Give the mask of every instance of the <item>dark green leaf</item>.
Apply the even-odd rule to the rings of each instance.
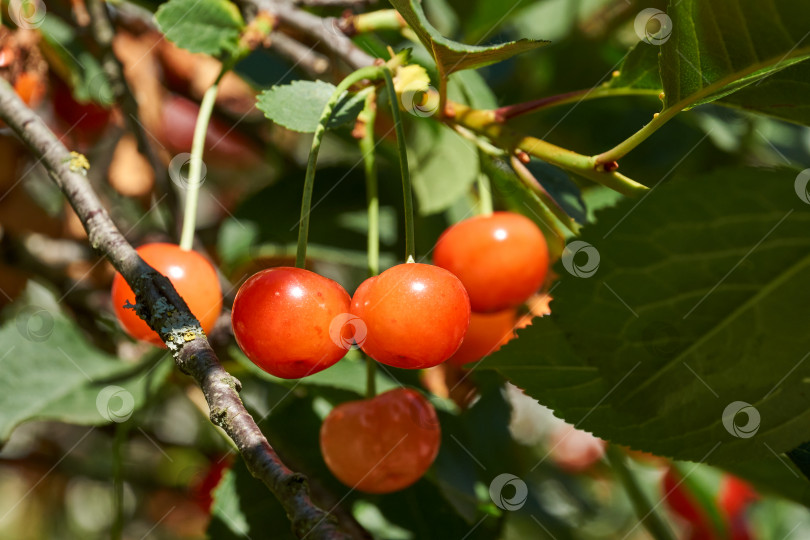
[[[725,170],[705,177],[692,177],[660,186],[640,200],[626,200],[598,214],[597,225],[586,228],[581,240],[593,246],[565,254],[557,271],[562,277],[553,289],[552,316],[540,319],[481,365],[499,370],[572,424],[611,441],[665,456],[717,464],[764,458],[793,448],[805,440],[810,429],[810,400],[805,389],[810,372],[810,335],[805,331],[810,323],[810,235],[810,206],[797,193],[795,170]],[[722,419],[736,418],[736,425],[743,426],[748,416],[734,402],[750,403],[761,418],[755,436],[749,436]]]
[[[545,45],[548,41],[524,39],[517,41],[488,46],[468,45],[453,41],[444,37],[430,24],[425,15],[419,0],[390,0],[392,5],[396,8],[411,27],[428,50],[432,51],[434,58],[438,65],[442,66],[444,73],[448,74],[466,69],[474,69],[505,60],[517,54]]]
[[[314,133],[324,108],[337,87],[322,81],[307,81],[299,80],[287,85],[275,86],[263,92],[258,96],[257,107],[264,112],[267,118],[291,130],[306,133]],[[356,94],[346,94],[334,108],[328,127],[335,128],[354,120],[363,107],[364,99]]]
[[[155,16],[160,29],[168,39],[180,47],[195,53],[202,53],[214,56],[225,54],[231,55],[237,52],[241,33],[245,24],[237,6],[226,0],[170,0],[159,7]]]
[[[5,312],[7,318],[0,330],[0,341],[4,347],[2,362],[3,376],[0,380],[0,444],[6,440],[16,425],[29,420],[55,420],[84,425],[100,425],[127,420],[135,410],[143,406],[149,396],[165,379],[173,364],[168,358],[168,354],[157,364],[133,366],[111,357],[92,347],[81,335],[74,322],[64,315],[52,293],[36,283],[30,280],[24,296]]]
[[[671,35],[661,44],[660,68],[665,94],[665,106],[682,109],[719,99],[779,70],[810,56],[810,41],[806,40],[810,15],[810,3],[787,0],[683,0],[674,2],[667,15],[672,19]]]
[[[628,52],[619,69],[619,75],[611,79],[607,86],[612,89],[637,89],[652,90],[658,93],[663,89],[659,72],[658,58],[659,48],[643,42],[639,42]]]
[[[778,118],[810,127],[810,61],[805,60],[758,81],[720,100],[717,104],[739,107],[748,111],[766,114]]]

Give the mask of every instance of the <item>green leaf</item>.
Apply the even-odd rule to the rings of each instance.
[[[299,80],[287,85],[275,86],[261,93],[257,99],[257,106],[265,115],[270,120],[291,130],[306,133],[314,133],[324,108],[337,87],[322,81],[307,81]],[[356,118],[363,106],[365,100],[356,94],[347,94],[337,103],[327,127],[335,128],[352,121]]]
[[[804,60],[746,87],[739,91],[728,96],[717,102],[719,104],[737,107],[750,111],[769,115],[787,121],[810,126],[810,61]]]
[[[5,311],[6,320],[0,329],[0,341],[5,348],[0,360],[3,376],[0,380],[0,443],[6,442],[14,427],[27,420],[54,420],[83,425],[100,425],[124,421],[136,410],[145,404],[148,396],[164,381],[172,366],[168,353],[160,354],[157,361],[134,366],[123,362],[94,348],[84,339],[74,323],[61,311],[53,294],[36,282],[30,281],[24,295]]]
[[[115,101],[111,86],[105,72],[98,60],[87,49],[74,28],[62,20],[48,13],[45,17],[40,32],[44,40],[43,45],[52,61],[55,71],[70,85],[74,98],[81,103],[93,102],[109,108]]]
[[[479,173],[478,151],[474,144],[441,125],[430,123],[420,122],[414,124],[408,149],[411,177],[420,215],[429,215],[443,211],[469,192]]]
[[[168,39],[180,47],[194,53],[202,53],[214,56],[235,54],[238,50],[240,35],[246,25],[236,5],[226,0],[170,0],[159,7],[155,16],[160,29]]]
[[[612,78],[606,86],[612,89],[645,89],[660,92],[662,88],[661,78],[659,73],[658,58],[659,48],[640,41],[631,48],[620,66],[618,76]]]
[[[672,34],[661,46],[660,68],[665,94],[665,106],[682,109],[716,100],[804,59],[810,57],[810,41],[805,39],[808,29],[807,22],[810,18],[810,3],[787,0],[683,0],[672,4],[667,15],[672,18]]]
[[[444,73],[448,75],[453,72],[468,69],[474,69],[505,60],[517,54],[545,45],[548,41],[527,39],[488,46],[468,45],[445,38],[431,25],[424,13],[420,0],[390,0],[392,5],[396,8],[417,35],[426,48],[433,53],[434,59]]]
[[[553,289],[552,316],[540,319],[481,365],[501,372],[569,422],[604,439],[660,455],[720,465],[771,456],[775,452],[785,452],[805,441],[810,430],[810,399],[807,395],[810,311],[810,254],[810,207],[797,193],[795,170],[727,170],[662,185],[640,200],[626,200],[597,214],[597,224],[585,229],[581,240],[592,245],[564,255],[557,271],[562,277]],[[739,409],[734,402],[751,403],[761,419],[754,437],[724,426],[723,417]],[[740,427],[746,423],[746,411],[732,417]]]
[[[221,539],[238,539],[256,537],[267,531],[273,531],[272,536],[281,540],[292,540],[296,538],[290,530],[290,524],[283,509],[271,495],[264,484],[252,476],[240,458],[232,468],[226,471],[220,483],[214,492],[211,521],[207,532],[209,537]]]

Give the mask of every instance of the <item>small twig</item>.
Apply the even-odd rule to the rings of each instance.
[[[277,53],[286,58],[294,64],[296,68],[299,68],[313,78],[317,78],[326,73],[330,66],[329,60],[323,55],[315,51],[314,48],[306,46],[293,38],[277,31],[272,36],[270,48]]]
[[[135,135],[139,152],[145,157],[152,167],[155,177],[155,184],[161,193],[166,195],[169,206],[173,209],[180,209],[177,195],[169,183],[167,170],[160,161],[149,141],[149,137],[139,119],[139,106],[125,77],[122,64],[115,55],[111,45],[115,31],[105,0],[87,0],[86,4],[91,20],[91,29],[94,39],[101,49],[102,57],[102,66],[111,86],[114,101],[120,104],[128,130]],[[176,228],[175,217],[176,212],[168,212],[169,230],[174,232]]]
[[[280,460],[239,398],[240,383],[223,368],[196,319],[169,280],[142,260],[114,224],[78,165],[80,156],[70,153],[35,113],[24,104],[5,80],[0,79],[0,116],[40,161],[78,215],[87,233],[90,245],[105,255],[135,292],[139,315],[158,333],[173,353],[176,365],[195,380],[203,391],[209,407],[211,422],[225,430],[237,446],[251,474],[265,483],[284,508],[292,523],[292,529],[297,536],[315,539],[350,539],[337,525],[335,518],[318,507],[310,498],[307,480],[303,475],[293,472]]]

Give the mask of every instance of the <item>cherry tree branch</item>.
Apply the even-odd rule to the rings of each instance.
[[[0,116],[38,159],[64,194],[83,224],[91,246],[105,255],[135,292],[139,314],[161,337],[173,353],[176,365],[195,380],[202,389],[209,407],[211,421],[223,429],[235,443],[251,473],[265,484],[281,503],[291,521],[294,533],[300,538],[325,539],[347,539],[352,538],[340,529],[334,516],[325,512],[311,500],[306,477],[289,469],[280,459],[244,406],[239,396],[240,383],[222,367],[199,324],[167,278],[145,263],[116,227],[86,178],[82,155],[69,152],[37,115],[24,104],[5,80],[0,79]]]

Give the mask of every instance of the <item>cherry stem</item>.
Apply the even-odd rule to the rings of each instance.
[[[344,93],[353,85],[365,79],[378,79],[381,74],[381,68],[376,66],[368,66],[360,69],[352,73],[341,81],[327,102],[320,117],[313,139],[307,165],[303,192],[296,258],[296,267],[301,268],[305,267],[311,205],[312,196],[318,156],[321,144],[334,108]]]
[[[362,125],[363,133],[359,143],[364,163],[366,186],[368,222],[368,236],[367,240],[368,268],[369,277],[379,274],[379,214],[378,179],[375,150],[374,129],[376,118],[376,99],[377,95],[375,89],[370,89],[365,98],[365,105],[357,119]],[[376,361],[369,356],[366,356],[366,397],[370,399],[376,395]]]
[[[493,204],[490,181],[485,174],[479,173],[477,180],[477,187],[479,203],[479,210],[481,215],[488,216],[493,213]]]
[[[415,240],[413,199],[411,183],[408,170],[407,151],[405,137],[399,107],[399,100],[394,87],[391,71],[388,66],[382,66],[382,73],[385,79],[393,119],[395,125],[401,175],[402,179],[404,203],[406,258],[415,258]]]
[[[641,522],[647,529],[653,538],[657,540],[675,540],[675,536],[667,524],[656,511],[655,507],[641,488],[638,480],[627,464],[627,457],[622,449],[612,444],[607,444],[606,455],[614,472],[623,486]]]
[[[565,212],[541,184],[529,169],[514,154],[510,158],[510,164],[520,180],[535,194],[543,205],[550,211],[553,216],[571,232],[578,235],[580,228],[579,224]]]
[[[184,210],[183,221],[180,244],[180,249],[191,251],[196,230],[197,211],[200,187],[202,182],[202,159],[207,131],[219,88],[219,83],[229,68],[224,65],[216,80],[206,91],[202,100],[194,129]]]

